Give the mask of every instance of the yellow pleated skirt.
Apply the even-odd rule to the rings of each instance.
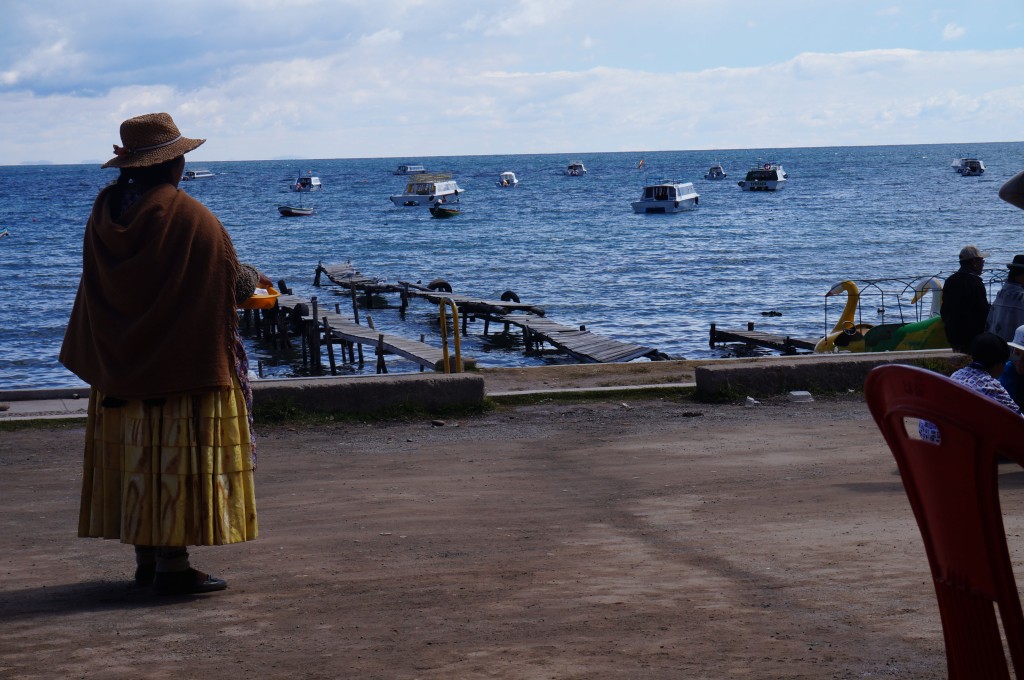
[[[197,395],[171,397],[159,405],[133,400],[116,407],[103,406],[104,395],[93,389],[88,412],[83,482],[78,536],[117,539],[124,543],[153,546],[220,545],[255,539],[258,529],[255,503],[252,447],[244,395],[236,380],[231,390]]]

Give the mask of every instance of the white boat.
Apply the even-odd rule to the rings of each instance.
[[[979,176],[985,173],[985,165],[980,159],[972,158],[956,158],[952,163],[953,170],[957,173],[963,176]]]
[[[507,188],[515,188],[519,182],[514,172],[508,171],[501,173],[497,182],[496,183],[498,187]]]
[[[412,175],[426,173],[426,169],[421,165],[399,165],[397,169],[393,174],[396,175]]]
[[[292,187],[293,191],[300,192],[305,192],[318,191],[322,189],[322,184],[320,178],[314,175],[312,170],[309,170],[306,175],[298,177]]]
[[[184,170],[182,177],[182,181],[192,181],[200,179],[209,178],[214,176],[215,174],[205,169],[198,169],[196,170]]]
[[[724,179],[728,176],[721,165],[716,163],[711,166],[708,172],[704,176],[706,180],[719,180]]]
[[[699,203],[699,195],[695,191],[692,183],[666,181],[661,183],[644,186],[642,194],[640,199],[631,203],[634,212],[646,214],[663,214],[694,210]]]
[[[582,161],[570,161],[564,171],[563,171],[566,176],[582,176],[587,174],[587,171]]]
[[[745,191],[780,191],[789,176],[783,169],[782,165],[774,162],[766,162],[761,166],[755,167],[749,170],[744,180],[739,181],[738,185]]]
[[[463,190],[458,187],[457,182],[451,179],[451,175],[435,173],[426,173],[413,176],[408,183],[402,194],[390,196],[390,200],[398,207],[433,206],[438,203],[451,203],[458,202]]]

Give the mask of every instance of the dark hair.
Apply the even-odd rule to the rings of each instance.
[[[181,155],[168,161],[152,166],[141,167],[121,168],[117,183],[121,185],[131,183],[146,188],[165,183],[170,183],[173,177],[174,167],[181,157]]]
[[[1008,359],[1010,354],[1009,347],[1004,339],[992,333],[986,332],[975,337],[971,344],[971,356],[977,362],[987,367],[1005,363]]]

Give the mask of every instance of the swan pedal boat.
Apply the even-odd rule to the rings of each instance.
[[[826,294],[826,298],[847,293],[847,300],[839,320],[831,331],[817,343],[814,349],[815,353],[831,353],[840,351],[861,352],[899,351],[949,348],[949,343],[939,311],[941,307],[941,281],[936,277],[927,277],[912,286],[915,292],[910,304],[917,304],[928,291],[932,293],[930,316],[920,321],[908,323],[876,324],[854,323],[860,299],[860,291],[855,282],[848,280],[837,283]]]

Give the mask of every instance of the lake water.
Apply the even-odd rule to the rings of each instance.
[[[283,277],[298,295],[319,295],[323,305],[351,307],[343,291],[311,286],[317,263],[352,262],[361,272],[390,281],[446,279],[457,293],[493,299],[510,289],[558,322],[655,348],[675,358],[723,357],[731,350],[708,348],[709,326],[742,327],[751,320],[762,330],[799,337],[820,337],[834,322],[842,303],[831,302],[826,320],[825,292],[840,280],[949,274],[956,268],[959,248],[970,242],[992,252],[990,278],[1000,276],[1015,253],[1024,252],[1024,213],[997,199],[998,187],[1024,167],[1024,143],[692,151],[202,163],[188,166],[212,170],[216,177],[180,185],[216,213],[230,232],[241,258],[262,268],[274,281]],[[4,302],[0,307],[0,388],[29,388],[80,385],[56,360],[79,277],[82,233],[95,194],[117,174],[92,165],[0,167],[0,226],[11,234],[0,240]],[[433,219],[425,209],[394,208],[388,196],[401,192],[407,179],[392,174],[399,163],[423,163],[429,170],[451,172],[464,191],[461,216],[445,220]],[[701,197],[697,211],[668,215],[636,215],[630,208],[645,182],[664,178],[692,181]],[[436,307],[415,300],[405,318],[398,316],[396,295],[385,309],[367,310],[379,330],[440,345]],[[462,351],[483,366],[516,366],[569,361],[556,355],[525,356],[521,343],[483,339],[479,322],[462,341]],[[745,193],[735,184],[751,166],[771,159],[782,163],[790,176],[783,192]],[[276,354],[249,339],[251,357],[269,377],[300,374],[295,357]],[[982,157],[988,169],[983,177],[960,177],[949,167],[954,156]],[[287,187],[309,169],[322,179],[324,191],[299,197]],[[300,200],[317,210],[309,217],[280,218],[276,206]],[[503,170],[514,170],[522,183],[514,191],[496,187],[497,176]],[[577,158],[590,170],[585,177],[566,177],[561,169]],[[704,181],[703,174],[717,161],[730,173],[724,181]],[[391,372],[418,370],[413,364],[389,358]],[[347,371],[374,372],[374,362]],[[642,157],[647,174],[636,169]]]

